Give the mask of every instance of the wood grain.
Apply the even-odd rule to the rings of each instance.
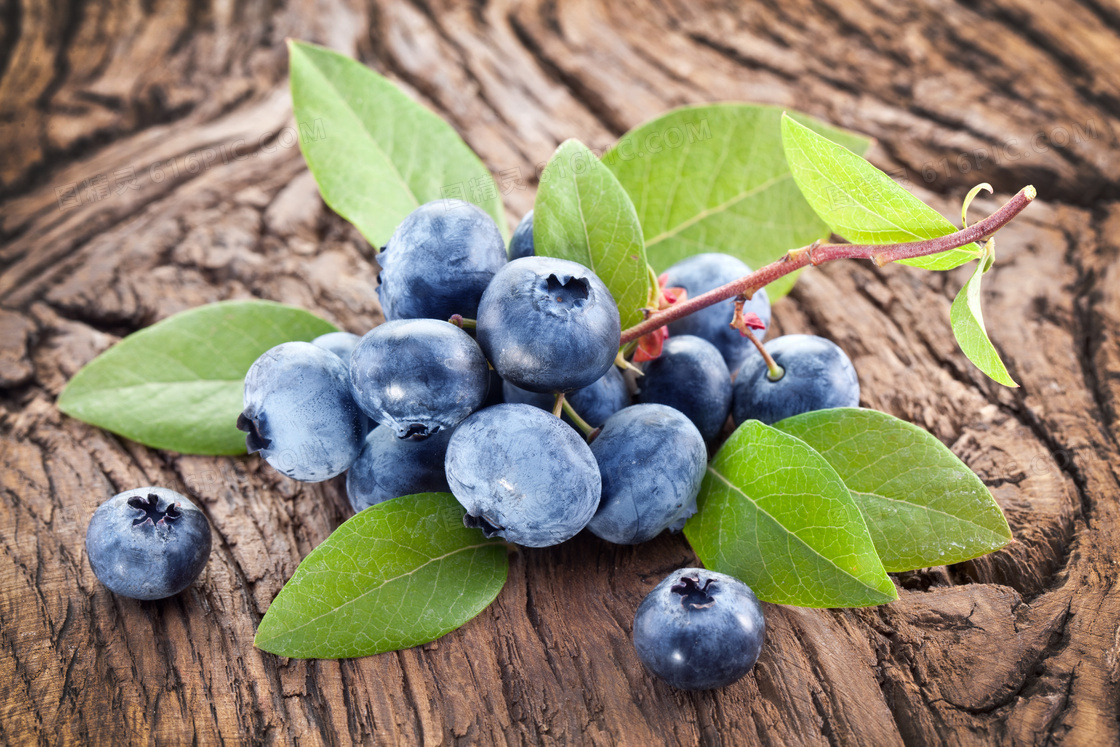
[[[829,0],[722,4],[679,0],[461,3],[452,0],[186,3],[181,0],[0,0],[0,518],[0,744],[252,743],[351,744],[1114,744],[1120,741],[1120,239],[1120,145],[1120,8],[1109,0],[890,3]],[[754,672],[731,688],[696,695],[674,691],[644,672],[628,639],[640,599],[670,570],[696,561],[682,538],[668,535],[640,547],[615,547],[583,535],[564,546],[515,554],[507,586],[489,610],[457,632],[418,649],[352,661],[285,661],[252,648],[255,625],[300,560],[350,514],[341,479],[310,486],[282,478],[253,458],[203,458],[153,451],[60,415],[53,401],[71,375],[120,337],[180,310],[222,299],[267,298],[306,307],[359,334],[380,321],[371,248],[321,202],[294,143],[283,39],[289,36],[327,44],[372,65],[450,121],[493,171],[521,174],[504,199],[513,218],[531,207],[539,165],[569,136],[601,149],[629,128],[676,105],[742,99],[793,107],[876,138],[871,159],[951,217],[969,186],[987,180],[1005,195],[1033,182],[1041,199],[998,237],[999,259],[983,303],[993,338],[1022,389],[1006,390],[985,379],[958,353],[947,322],[949,304],[966,276],[848,262],[806,272],[792,296],[774,307],[778,330],[829,335],[850,353],[861,377],[863,402],[930,429],[982,476],[1008,515],[1016,539],[1006,550],[970,563],[898,575],[900,601],[877,609],[824,611],[767,606],[768,644]],[[170,601],[137,602],[113,596],[97,583],[84,556],[84,529],[96,505],[115,492],[147,483],[169,486],[198,499],[216,532],[212,559],[198,584]]]

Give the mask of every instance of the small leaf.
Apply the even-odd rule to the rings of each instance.
[[[958,231],[953,224],[895,182],[890,177],[844,146],[810,130],[789,116],[782,119],[783,146],[790,170],[805,199],[835,233],[856,244],[890,244],[937,238]],[[954,249],[928,256],[905,260],[900,263],[932,270],[949,270],[977,257],[980,248],[974,244],[972,249]]]
[[[648,301],[650,293],[650,275],[644,250],[642,230],[629,197],[613,174],[578,140],[568,140],[559,147],[544,170],[534,206],[534,243],[537,254],[575,261],[591,269],[606,285],[618,305],[623,329],[643,321],[641,309]]]
[[[829,237],[828,227],[818,218],[793,181],[781,149],[781,109],[766,106],[727,103],[677,108],[626,133],[602,159],[632,197],[643,230],[650,263],[660,272],[681,259],[701,252],[721,252],[736,256],[756,270],[782,256],[786,251]],[[804,115],[796,115],[807,125],[860,152],[868,146],[865,138],[826,126]],[[795,275],[788,275],[766,287],[772,301],[788,293],[795,281]]]
[[[420,204],[454,196],[478,204],[494,218],[504,238],[508,239],[508,230],[500,195],[495,187],[485,199],[474,199],[487,191],[477,186],[493,182],[489,171],[450,125],[400,90],[387,79],[346,56],[312,44],[290,41],[290,80],[295,117],[301,129],[300,147],[326,204],[355,226],[374,247],[382,247],[402,220]]]
[[[939,440],[919,427],[882,412],[856,408],[837,408],[806,413],[778,422],[775,427],[797,437],[817,450],[841,476],[862,512],[886,571],[896,572],[961,562],[999,549],[1011,541],[1011,533],[1003,513],[982,481]]]
[[[257,629],[255,647],[278,655],[297,658],[352,658],[407,648],[431,641],[465,624],[491,604],[504,585],[508,571],[507,548],[501,540],[486,540],[481,531],[463,526],[463,509],[449,493],[429,493],[402,497],[375,505],[350,518],[305,558],[272,603]]]
[[[286,341],[309,340],[338,328],[302,309],[264,301],[234,301],[211,304],[182,312],[128,336],[90,362],[73,377],[58,398],[58,406],[65,414],[152,447],[190,454],[244,454],[246,436],[234,426],[243,406],[243,380],[250,366],[263,352]]]
[[[810,607],[850,607],[876,605],[897,599],[897,594],[880,561],[864,520],[848,489],[829,463],[805,442],[756,421],[747,421],[732,434],[709,464],[698,499],[699,512],[687,522],[684,531],[695,552],[707,568],[736,576],[748,584],[760,599],[776,603]]]
[[[980,302],[981,286],[983,274],[990,268],[994,259],[994,252],[989,241],[974,273],[958,293],[951,307],[950,314],[951,325],[959,347],[969,360],[988,376],[999,383],[1009,387],[1019,386],[1010,376],[998,353],[988,337],[983,319]]]
[[[982,191],[986,191],[990,194],[994,193],[993,187],[986,182],[975,185],[968,193],[962,203],[962,229],[967,227],[967,211],[975,197]]]

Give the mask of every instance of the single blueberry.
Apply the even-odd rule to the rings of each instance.
[[[465,526],[480,528],[487,537],[500,536],[513,543],[530,547],[543,547],[557,544],[571,538],[583,528],[595,513],[601,489],[600,475],[590,448],[574,430],[549,413],[525,404],[502,404],[476,412],[459,426],[450,439],[445,460],[446,475],[452,493],[466,510]]]
[[[87,528],[86,547],[89,563],[97,579],[115,594],[141,600],[162,599],[181,592],[199,576],[206,564],[211,550],[211,529],[203,513],[185,496],[166,488],[142,487],[115,495],[97,508]]]
[[[430,319],[388,321],[376,327],[364,336],[351,356],[350,381],[354,399],[362,410],[381,425],[390,428],[401,438],[423,438],[445,429],[450,430],[472,412],[480,408],[486,399],[490,378],[487,362],[475,341],[460,328],[445,321]]]
[[[847,355],[832,341],[814,335],[792,334],[776,338],[763,346],[785,372],[778,380],[771,380],[766,363],[760,355],[749,358],[740,369],[733,387],[732,415],[736,426],[751,418],[771,425],[788,417],[815,410],[843,407],[859,407],[859,383],[855,369]]]
[[[744,676],[758,659],[765,638],[765,621],[760,603],[749,587],[733,577],[699,568],[685,568],[670,574],[640,604],[634,619],[633,641],[639,657],[648,669],[674,687],[686,690],[703,690],[727,686]]]
[[[621,331],[619,312],[613,298],[601,280],[585,267],[577,263],[548,257],[529,257],[512,261],[498,272],[484,294],[478,308],[477,339],[487,358],[503,379],[521,388],[542,393],[567,392],[589,386],[606,373],[616,357]]]
[[[524,216],[516,228],[511,238],[508,250],[509,259],[512,260],[535,255],[533,231],[533,210],[529,210]]]
[[[667,529],[678,532],[697,509],[696,500],[706,468],[707,452],[704,441],[695,425],[681,412],[661,404],[639,404],[621,410],[610,417],[590,447],[598,465],[602,483],[602,492],[598,510],[587,526],[597,537],[619,544],[635,544],[647,541]]]
[[[444,471],[444,458],[452,430],[443,430],[423,440],[399,439],[389,428],[377,428],[367,438],[363,450],[347,473],[346,486],[348,498],[354,511],[358,512],[370,506],[401,496],[427,492],[448,492],[449,488]]]
[[[337,355],[308,342],[287,342],[272,348],[257,359],[246,374],[244,388],[244,409],[237,421],[237,427],[247,433],[246,442],[249,453],[259,452],[271,466],[291,478],[311,482],[326,480],[344,472],[358,456],[366,430],[366,421],[351,396],[347,367]]]
[[[721,353],[729,371],[735,372],[744,360],[757,353],[751,341],[729,325],[734,315],[735,298],[731,298],[700,310],[668,325],[670,335],[695,335],[712,343]],[[666,271],[667,287],[681,287],[687,290],[690,299],[751,273],[751,268],[737,258],[722,253],[703,253],[691,256],[673,265]],[[759,290],[744,306],[744,313],[756,313],[768,329],[771,317],[771,307],[765,290]],[[767,329],[754,332],[759,339],[764,339]]]
[[[362,337],[352,333],[341,331],[323,334],[312,340],[313,344],[328,350],[338,356],[347,366],[352,352]]]
[[[494,220],[481,208],[460,200],[445,199],[426,203],[410,213],[398,227],[377,257],[380,269],[377,291],[386,320],[429,318],[446,320],[456,313],[468,318],[475,318],[480,298],[493,276],[507,261],[505,242]]]
[[[616,366],[612,366],[606,373],[592,384],[567,395],[567,400],[584,421],[593,427],[600,427],[612,414],[631,404],[631,397],[626,382]],[[506,402],[527,404],[543,409],[552,411],[555,401],[555,394],[531,392],[516,386],[509,382],[503,382],[504,398]],[[570,420],[564,414],[563,419],[571,424]]]
[[[698,428],[705,442],[711,443],[720,432],[730,412],[732,393],[731,377],[723,358],[715,346],[703,339],[692,335],[672,336],[664,342],[660,357],[645,364],[644,374],[639,380],[641,402],[667,405],[684,413]]]

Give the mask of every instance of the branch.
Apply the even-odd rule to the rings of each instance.
[[[833,244],[817,244],[790,251],[780,259],[746,276],[656,313],[640,323],[623,331],[620,344],[625,344],[685,316],[724,300],[737,296],[748,298],[755,292],[781,277],[811,264],[815,266],[838,259],[872,259],[879,267],[891,262],[935,254],[985,240],[1009,222],[1036,198],[1036,190],[1031,186],[1027,186],[989,217],[973,225],[949,235],[927,240],[885,245]]]

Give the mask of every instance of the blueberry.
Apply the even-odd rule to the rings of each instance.
[[[347,473],[346,486],[348,498],[354,511],[358,512],[372,505],[405,495],[427,492],[447,492],[449,488],[444,471],[444,458],[452,430],[443,430],[423,440],[399,439],[389,428],[377,428],[367,438],[363,450]]]
[[[460,200],[447,199],[426,203],[409,214],[396,230],[377,258],[381,269],[377,291],[385,318],[389,320],[428,318],[447,320],[454,314],[475,318],[480,298],[494,274],[506,263],[505,243],[494,220],[480,208]]]
[[[365,419],[351,397],[346,365],[334,354],[323,348],[307,342],[289,342],[276,346],[259,357],[249,369],[244,383],[244,410],[237,420],[237,427],[247,433],[246,443],[249,453],[259,452],[271,466],[291,478],[311,482],[326,480],[344,472],[358,456],[366,430]]]
[[[360,340],[360,336],[348,332],[340,331],[322,335],[312,340],[313,344],[328,350],[338,356],[348,366],[351,353]]]
[[[590,446],[602,478],[602,492],[598,510],[587,526],[598,537],[618,544],[637,544],[651,539],[667,528],[677,532],[697,509],[696,500],[706,468],[707,452],[703,439],[694,424],[678,410],[659,404],[639,404],[621,410],[610,417]]]
[[[626,382],[617,368],[613,366],[605,374],[592,384],[567,395],[567,399],[575,411],[592,427],[599,427],[613,414],[630,404],[631,399]],[[532,392],[516,386],[508,382],[503,382],[504,398],[506,402],[528,404],[551,412],[556,398],[553,394]],[[568,422],[566,414],[563,419]]]
[[[477,324],[477,338],[489,361],[504,380],[524,389],[537,392],[567,392],[589,386],[606,373],[616,357],[621,331],[618,309],[606,286],[588,269],[574,262],[546,257],[528,257],[512,261],[494,276],[479,305]]]
[[[598,504],[601,487],[599,471],[590,449],[577,432],[549,413],[525,404],[501,404],[475,413],[459,426],[450,439],[445,460],[446,476],[453,494],[466,510],[464,524],[481,529],[487,537],[500,536],[513,543],[530,547],[542,547],[558,544],[576,535],[591,518]]]
[[[719,433],[730,411],[732,393],[731,376],[721,355],[714,345],[701,338],[690,335],[672,336],[665,342],[660,356],[645,365],[644,375],[639,379],[641,402],[663,404],[681,411],[696,425],[705,441],[711,443]]]
[[[511,238],[508,250],[509,259],[512,260],[535,255],[533,231],[533,213],[531,209],[522,219],[516,228]]]
[[[847,355],[832,341],[817,336],[794,334],[775,338],[764,346],[779,366],[784,369],[784,375],[776,381],[771,380],[765,362],[760,355],[747,360],[740,369],[733,387],[732,415],[736,426],[751,418],[769,424],[809,411],[841,407],[857,407],[859,403],[859,383],[855,369]]]
[[[735,299],[731,298],[708,307],[672,323],[668,327],[671,335],[695,335],[712,343],[721,352],[729,371],[736,371],[745,359],[757,352],[750,341],[729,325],[733,317]],[[690,299],[749,274],[752,269],[737,258],[721,253],[702,253],[687,258],[673,265],[666,271],[667,287],[681,287],[687,290]],[[771,317],[770,304],[765,290],[760,290],[744,305],[744,312],[754,312],[768,328]],[[756,332],[757,338],[762,339],[766,333],[765,329]]]
[[[122,596],[143,600],[163,599],[181,592],[199,576],[207,562],[211,547],[211,529],[203,513],[183,495],[166,488],[145,487],[116,494],[97,508],[87,528],[86,547],[89,562],[97,579],[113,592]]]
[[[698,568],[685,568],[670,574],[640,604],[634,619],[633,641],[639,657],[648,669],[674,687],[686,690],[703,690],[727,686],[744,676],[759,658],[765,635],[765,622],[760,603],[749,587],[731,576]]]
[[[476,342],[461,329],[447,322],[430,319],[387,321],[367,333],[351,355],[350,381],[354,399],[362,410],[381,425],[392,429],[398,437],[423,438],[444,429],[451,429],[485,402],[491,376],[486,361]]]

